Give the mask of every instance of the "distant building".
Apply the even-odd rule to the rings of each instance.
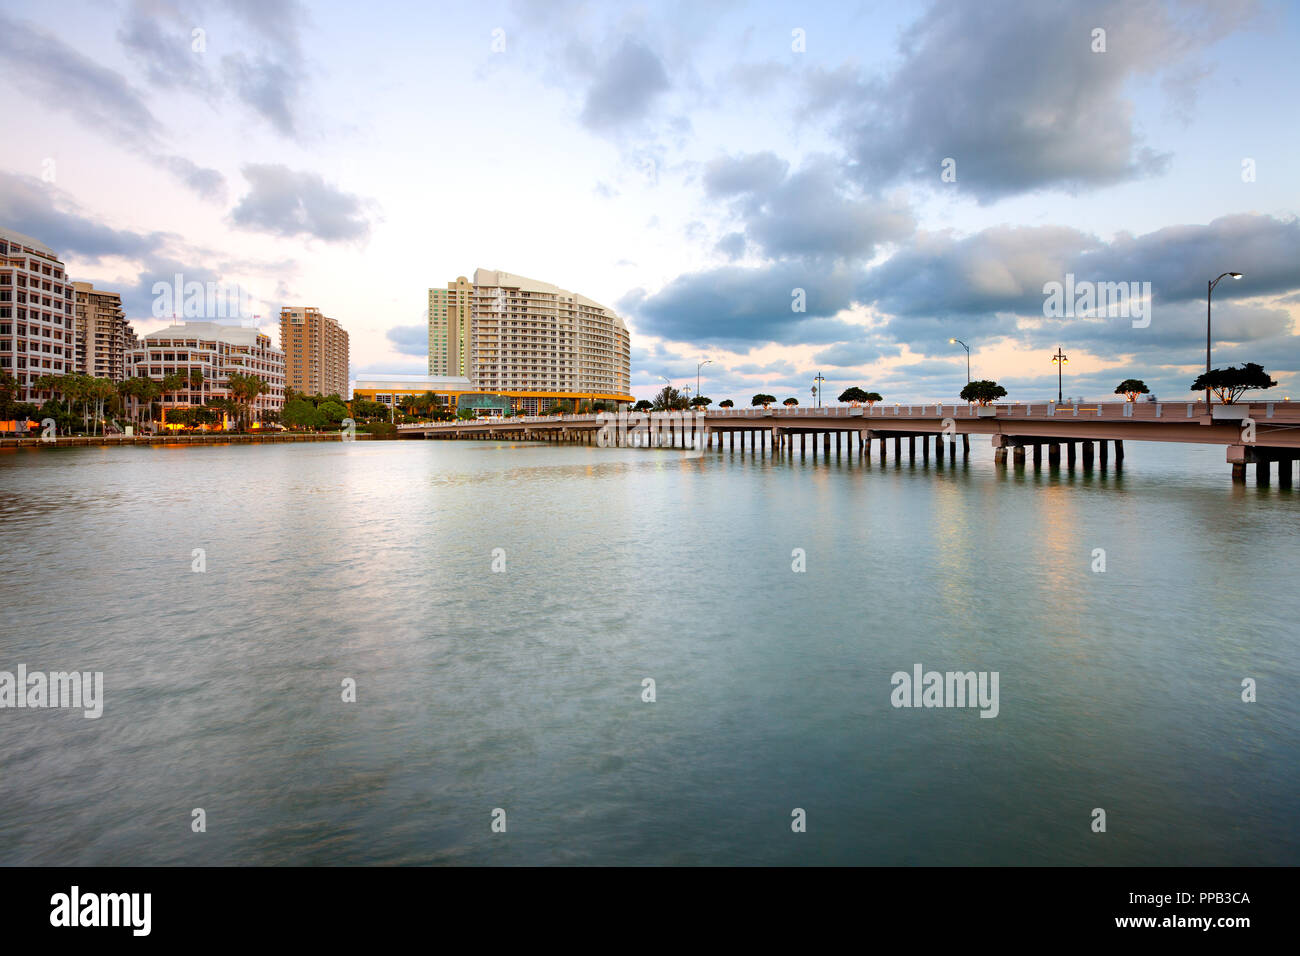
[[[311,395],[337,395],[348,399],[349,359],[349,337],[338,321],[322,314],[319,309],[311,307],[285,307],[281,309],[280,328],[281,347],[285,358],[285,378],[287,387]]]
[[[471,299],[473,288],[464,276],[447,283],[447,289],[432,288],[428,290],[428,368],[430,376],[463,376],[467,375],[471,320]]]
[[[120,293],[94,289],[91,283],[74,281],[75,307],[75,339],[74,370],[79,373],[120,382],[126,377],[126,353],[138,344],[134,329],[124,316]]]
[[[42,375],[63,375],[75,371],[74,293],[62,263],[52,249],[30,237],[0,226],[0,370],[14,376],[18,384],[14,400],[39,403],[52,396],[51,390],[36,390],[32,383]]]
[[[163,395],[160,400],[164,407],[206,405],[212,398],[233,398],[228,387],[228,375],[232,372],[255,375],[267,382],[269,389],[252,404],[253,419],[258,421],[265,412],[279,413],[283,407],[286,382],[284,352],[272,346],[270,337],[255,328],[196,321],[176,324],[144,336],[140,346],[127,353],[128,377],[141,376],[161,380],[168,375],[179,373],[188,377],[192,371],[202,372],[202,382],[196,386],[188,385]]]
[[[630,402],[630,339],[625,323],[613,311],[585,297],[550,284],[500,271],[477,269],[472,283],[462,275],[442,289],[429,289],[429,369],[431,375],[467,377],[477,395],[504,398],[510,410],[531,414],[543,411],[555,400]]]

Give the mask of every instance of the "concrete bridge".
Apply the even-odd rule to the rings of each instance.
[[[1268,484],[1276,461],[1279,487],[1291,487],[1295,462],[1300,459],[1300,402],[1252,402],[1227,405],[1198,402],[1109,402],[1081,404],[1035,403],[982,406],[962,404],[875,405],[870,407],[721,409],[704,412],[513,417],[399,426],[399,434],[405,438],[529,440],[613,445],[711,448],[731,446],[777,455],[817,455],[819,443],[824,454],[870,457],[874,441],[879,443],[879,454],[886,459],[891,441],[895,458],[902,458],[905,438],[909,460],[930,457],[956,457],[959,438],[963,455],[969,455],[969,435],[991,435],[995,461],[1023,466],[1028,452],[1039,465],[1045,450],[1050,466],[1060,466],[1063,445],[1067,466],[1107,465],[1112,444],[1117,465],[1124,457],[1124,440],[1223,444],[1234,481],[1245,481],[1247,464],[1255,464],[1259,484]]]

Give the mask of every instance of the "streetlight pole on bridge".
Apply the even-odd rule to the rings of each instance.
[[[1213,290],[1222,278],[1231,277],[1235,280],[1239,280],[1243,274],[1238,272],[1226,272],[1207,282],[1207,335],[1206,358],[1206,375],[1211,371],[1211,303]],[[1211,393],[1208,387],[1205,391],[1205,398],[1208,409],[1211,399]]]
[[[1058,345],[1058,351],[1052,358],[1053,363],[1058,364],[1058,404],[1063,403],[1062,390],[1062,372],[1063,366],[1068,360]]]

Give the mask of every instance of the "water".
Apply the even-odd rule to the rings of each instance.
[[[968,464],[779,462],[714,451],[693,462],[674,452],[458,442],[333,443],[255,446],[47,449],[0,452],[0,669],[104,671],[106,703],[98,721],[69,710],[0,710],[0,864],[1295,864],[1300,861],[1296,562],[1300,497],[1288,491],[1231,485],[1221,448],[1130,444],[1122,473],[998,472],[978,438]],[[975,709],[895,709],[890,703],[892,673],[924,669],[999,672],[999,715],[984,720]],[[1257,681],[1258,702],[1241,701],[1243,677]],[[807,833],[791,832],[793,809],[807,811]],[[192,809],[206,811],[207,833],[191,832]],[[1106,810],[1107,833],[1092,833],[1093,808]],[[356,680],[358,702],[341,701],[343,679]],[[491,832],[493,809],[506,811],[507,832]],[[792,572],[793,549],[805,549],[807,572]],[[656,681],[656,702],[641,701],[643,678]],[[1106,550],[1106,573],[1092,572],[1095,548]],[[206,572],[192,571],[195,548],[205,549]],[[499,547],[507,570],[491,571]]]

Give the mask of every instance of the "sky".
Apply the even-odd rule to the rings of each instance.
[[[1244,273],[1213,291],[1214,365],[1260,362],[1280,382],[1269,397],[1300,393],[1300,125],[1300,3],[1260,0],[991,0],[935,3],[541,2],[306,4],[281,0],[137,0],[84,3],[7,1],[0,13],[0,71],[8,92],[0,153],[0,223],[53,247],[73,278],[119,292],[139,334],[169,324],[153,288],[176,277],[237,289],[277,344],[280,306],[317,306],[350,331],[352,377],[426,371],[426,291],[483,266],[551,282],[616,309],[631,329],[633,393],[646,398],[667,382],[701,391],[745,405],[756,391],[810,403],[818,374],[828,401],[852,384],[882,393],[887,402],[954,401],[966,379],[966,342],[974,379],[996,379],[1015,401],[1045,400],[1057,392],[1056,348],[1066,353],[1064,395],[1104,400],[1123,378],[1142,378],[1160,399],[1183,399],[1205,363],[1206,283],[1226,270]],[[1119,282],[1136,297],[1102,309],[1049,307],[1051,282],[1078,288]]]

